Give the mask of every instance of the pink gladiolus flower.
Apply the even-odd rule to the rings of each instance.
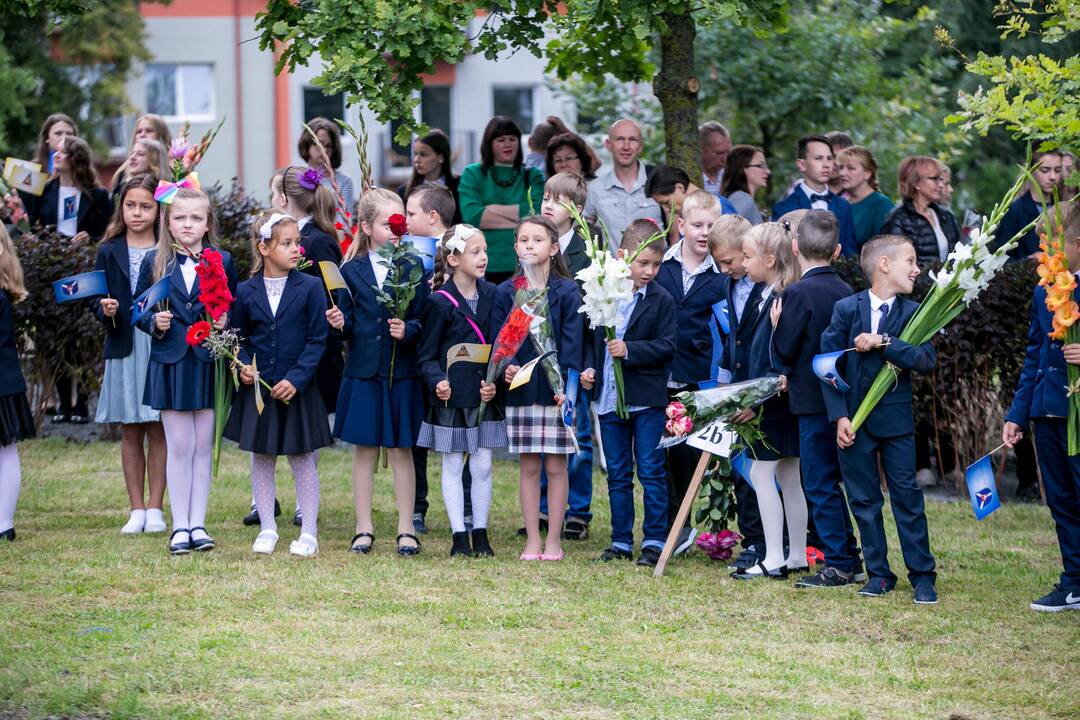
[[[187,154],[190,148],[190,144],[185,137],[177,137],[172,142],[169,151],[169,158],[172,160],[180,160]]]
[[[669,419],[679,418],[686,415],[686,410],[684,405],[679,401],[673,401],[666,407],[666,414]]]

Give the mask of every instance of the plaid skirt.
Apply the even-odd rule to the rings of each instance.
[[[558,407],[534,404],[527,406],[507,406],[505,410],[509,453],[544,453],[562,455],[571,455],[576,453],[574,431],[563,423]]]

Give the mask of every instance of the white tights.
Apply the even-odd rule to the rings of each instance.
[[[766,554],[763,564],[771,571],[783,566],[798,567],[806,564],[807,507],[802,487],[798,458],[783,458],[777,461],[753,461],[750,472],[751,479],[757,498],[766,544]],[[785,515],[787,520],[789,555],[785,559],[783,548],[783,534]],[[782,502],[773,478],[779,482],[783,495]]]
[[[319,507],[320,487],[317,469],[317,456],[315,451],[309,453],[286,456],[293,472],[296,485],[297,504],[301,514],[302,524],[301,533],[317,537],[317,522]],[[262,530],[271,530],[276,532],[277,526],[274,516],[274,505],[276,494],[275,472],[278,456],[251,453],[251,475],[254,501],[259,517]]]
[[[0,448],[0,532],[5,532],[13,527],[14,517],[17,501],[21,487],[21,467],[16,444],[14,442]]]
[[[453,533],[465,532],[464,511],[464,495],[462,478],[466,453],[458,452],[442,453],[442,469],[441,480],[442,494]],[[473,514],[473,525],[475,529],[486,529],[492,497],[493,480],[492,475],[492,450],[488,448],[479,448],[469,456],[469,466],[472,478],[471,495]]]
[[[165,430],[167,449],[167,461],[166,476],[174,530],[204,527],[211,484],[211,465],[214,419],[214,409],[203,409],[194,411],[161,410],[161,419]]]

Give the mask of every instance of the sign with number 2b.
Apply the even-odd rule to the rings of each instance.
[[[706,426],[691,436],[686,442],[690,446],[716,456],[729,457],[735,436],[734,432],[727,429],[726,424],[721,421],[717,421]]]

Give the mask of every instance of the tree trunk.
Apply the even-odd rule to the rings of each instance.
[[[667,164],[686,170],[692,183],[700,187],[704,183],[700,163],[700,146],[698,128],[698,92],[700,84],[694,73],[694,44],[697,30],[688,6],[686,12],[681,14],[665,13],[661,16],[668,30],[660,36],[661,57],[659,70],[654,80],[654,93],[661,105],[663,113]]]

